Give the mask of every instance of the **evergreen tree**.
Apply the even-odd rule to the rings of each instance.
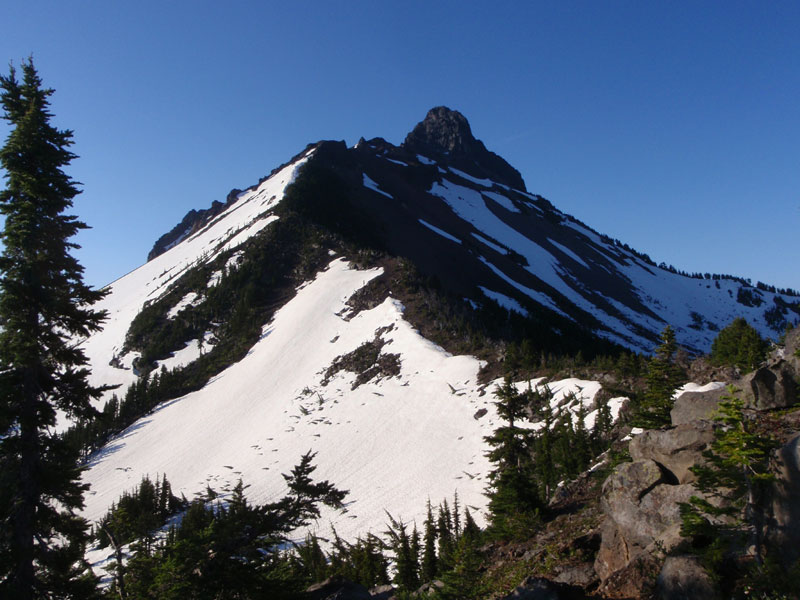
[[[750,371],[754,369],[765,359],[769,345],[745,319],[740,317],[735,319],[726,327],[721,330],[713,342],[710,356],[712,364],[734,366],[744,371]]]
[[[685,380],[685,376],[682,370],[675,362],[677,347],[674,330],[668,325],[661,334],[661,344],[656,348],[654,356],[648,361],[646,377],[647,388],[641,401],[638,412],[634,420],[634,424],[646,428],[656,428],[667,426],[671,423],[670,412],[673,405],[673,395],[675,391]]]
[[[496,429],[492,435],[484,438],[491,448],[487,456],[496,465],[490,474],[489,503],[492,530],[501,538],[523,535],[537,523],[541,502],[538,492],[533,457],[534,432],[530,429],[519,427],[518,422],[528,415],[528,394],[519,394],[507,375],[502,386],[495,389],[497,413],[507,423]]]
[[[87,524],[75,514],[82,506],[85,486],[79,482],[78,456],[72,445],[52,433],[57,409],[76,419],[88,419],[96,413],[89,402],[103,391],[88,384],[87,358],[76,341],[99,329],[104,313],[88,308],[105,294],[89,289],[82,281],[82,268],[70,252],[78,246],[68,240],[87,225],[66,214],[79,190],[63,169],[76,156],[70,152],[72,131],[56,129],[50,122],[49,99],[54,90],[44,88],[31,59],[22,63],[22,81],[18,80],[14,68],[0,80],[4,118],[12,128],[0,155],[8,186],[0,194],[0,212],[6,218],[1,238],[4,246],[0,262],[0,499],[0,510],[3,520],[0,536],[0,596],[19,599],[46,597],[92,597],[95,585],[82,563]]]
[[[769,465],[771,453],[777,446],[776,441],[757,432],[753,422],[747,419],[743,411],[743,401],[734,395],[737,390],[729,385],[727,395],[723,397],[716,420],[722,425],[715,429],[715,439],[704,455],[707,464],[691,467],[698,479],[695,485],[705,496],[693,496],[688,503],[681,504],[682,534],[693,539],[696,545],[719,549],[732,542],[753,547],[756,561],[761,563],[763,546],[761,537],[765,521],[761,500],[767,486],[774,478]]]
[[[389,546],[393,552],[396,572],[393,580],[401,592],[413,592],[419,585],[419,553],[420,549],[419,536],[415,526],[410,536],[407,531],[407,524],[395,519],[388,512],[389,527],[385,533],[389,541]]]
[[[436,545],[437,533],[430,500],[428,498],[427,507],[427,514],[424,526],[423,551],[421,569],[421,579],[425,582],[432,581],[436,576],[438,572],[438,560],[436,554]]]

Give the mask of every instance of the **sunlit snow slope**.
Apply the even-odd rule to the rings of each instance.
[[[91,382],[95,385],[122,385],[118,395],[124,395],[124,389],[137,379],[131,365],[134,355],[121,356],[126,334],[133,319],[146,303],[156,301],[185,272],[199,262],[209,261],[221,251],[236,247],[259,232],[277,217],[269,212],[282,198],[287,185],[293,181],[299,169],[308,159],[304,157],[286,166],[255,188],[241,193],[239,199],[199,231],[162,254],[109,285],[109,293],[104,300],[97,304],[96,308],[107,311],[108,317],[102,330],[89,338],[82,346],[92,366]],[[187,361],[197,356],[186,356]]]
[[[488,467],[483,439],[497,425],[491,391],[485,392],[476,380],[480,362],[468,356],[452,356],[424,339],[403,318],[402,306],[391,298],[370,310],[351,315],[346,300],[381,270],[358,271],[341,259],[334,259],[326,270],[300,290],[263,329],[262,337],[243,360],[231,366],[200,391],[164,404],[116,438],[92,459],[85,479],[91,486],[84,515],[93,520],[100,518],[122,490],[133,488],[143,476],[167,473],[175,492],[191,497],[209,486],[220,492],[229,491],[240,477],[248,485],[247,495],[252,502],[272,501],[286,491],[282,477],[307,450],[316,452],[317,475],[350,492],[345,512],[326,511],[317,524],[325,535],[331,523],[346,540],[369,531],[384,531],[387,510],[401,518],[423,520],[426,499],[438,502],[458,492],[461,503],[472,508],[480,522],[486,503],[485,490]],[[375,338],[377,332],[386,342],[381,351],[400,355],[401,367],[399,375],[371,381],[351,390],[356,375],[342,370],[324,383],[326,370],[336,358]],[[551,383],[555,407],[571,392],[590,409],[600,386],[594,382],[568,380]],[[483,417],[475,418],[479,409],[487,409]],[[620,402],[611,401],[615,412]],[[594,422],[590,411],[587,426]]]

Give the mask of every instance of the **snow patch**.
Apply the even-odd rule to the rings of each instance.
[[[199,297],[196,292],[189,292],[172,308],[170,310],[166,315],[168,319],[173,319],[183,310],[188,307],[193,306],[196,301]]]
[[[483,191],[482,195],[489,198],[493,200],[503,207],[511,212],[520,213],[520,209],[516,207],[510,199],[500,194],[493,192],[487,191]]]
[[[417,219],[419,223],[443,237],[456,243],[461,244],[462,242],[461,240],[439,228],[421,219]]]
[[[376,182],[370,178],[364,172],[363,177],[363,185],[368,188],[391,199],[394,199],[393,196],[381,190]]]
[[[496,292],[482,286],[478,286],[482,293],[489,298],[497,302],[501,306],[509,310],[512,310],[526,316],[528,314],[527,310],[522,307],[519,302],[498,292]]]

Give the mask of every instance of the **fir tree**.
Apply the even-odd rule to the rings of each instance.
[[[0,155],[8,186],[0,194],[0,212],[5,217],[0,262],[0,511],[4,520],[0,537],[0,596],[19,599],[42,597],[92,597],[95,585],[82,564],[83,545],[86,539],[86,523],[77,516],[86,486],[79,482],[78,456],[72,445],[52,433],[57,409],[76,419],[88,419],[96,413],[89,402],[103,391],[88,384],[87,360],[77,341],[99,329],[104,313],[88,308],[105,294],[89,289],[82,281],[82,268],[70,252],[78,246],[68,240],[87,225],[64,213],[79,192],[74,181],[61,169],[72,161],[72,131],[56,129],[50,122],[49,99],[54,90],[44,88],[31,59],[23,62],[21,82],[12,66],[9,76],[0,77],[4,118],[12,128]]]
[[[492,435],[484,438],[492,448],[486,456],[496,465],[490,475],[489,504],[492,530],[500,537],[511,537],[523,534],[537,522],[541,503],[537,487],[533,457],[534,431],[519,427],[517,423],[527,415],[528,407],[528,395],[519,393],[511,383],[511,379],[507,376],[502,387],[495,389],[497,413],[507,423],[496,429]]]
[[[667,426],[671,423],[670,412],[673,405],[673,395],[675,391],[685,380],[683,371],[675,362],[677,347],[674,330],[668,325],[661,334],[661,344],[656,348],[654,356],[650,358],[647,367],[646,379],[647,387],[633,424],[646,428],[656,428]]]
[[[438,572],[438,560],[436,554],[436,545],[437,533],[430,500],[428,498],[427,507],[427,514],[424,526],[423,551],[421,569],[421,577],[424,582],[432,581],[436,576]]]
[[[754,549],[754,557],[759,564],[762,560],[763,543],[761,537],[765,520],[761,500],[768,484],[775,479],[769,464],[771,453],[777,446],[776,440],[757,432],[753,422],[746,417],[743,411],[743,401],[735,397],[736,389],[729,385],[727,395],[722,398],[716,420],[722,425],[715,430],[715,439],[704,455],[707,464],[691,467],[698,479],[695,485],[705,496],[693,496],[688,503],[681,504],[682,534],[693,539],[698,546],[710,545],[714,549],[738,540],[741,546],[745,542]]]
[[[723,365],[734,366],[744,371],[750,371],[754,369],[765,359],[769,345],[745,319],[740,317],[735,319],[726,327],[721,330],[713,342],[710,355],[711,361],[714,365]]]

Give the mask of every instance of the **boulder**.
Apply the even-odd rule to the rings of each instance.
[[[626,566],[612,574],[598,589],[599,595],[603,598],[616,599],[651,598],[657,576],[661,568],[663,559],[658,552],[640,553]]]
[[[509,594],[501,598],[501,600],[558,600],[563,597],[559,592],[560,586],[546,579],[538,577],[528,577],[516,588]]]
[[[674,476],[676,483],[684,484],[694,482],[697,477],[688,469],[694,465],[704,462],[702,453],[714,439],[714,432],[713,425],[707,421],[699,421],[692,423],[683,423],[669,430],[648,430],[632,439],[629,446],[630,455],[634,461],[645,460],[651,460],[668,470],[670,474]]]
[[[371,593],[363,586],[348,580],[340,576],[333,576],[319,583],[313,585],[306,589],[306,598],[309,600],[371,600]]]
[[[677,484],[672,476],[652,460],[644,459],[622,465],[604,483],[601,505],[606,516],[603,526],[601,544],[595,562],[595,570],[603,582],[615,573],[646,556],[670,550],[681,541],[679,503],[688,501],[691,496],[698,493],[691,484]],[[656,569],[651,578],[658,574]]]
[[[554,579],[555,582],[583,588],[587,588],[598,579],[593,564],[589,563],[584,563],[571,566],[561,569]]]
[[[704,391],[686,391],[679,395],[675,400],[670,413],[672,425],[676,426],[694,422],[700,420],[712,420],[717,410],[723,396],[729,395],[726,387],[721,387]]]
[[[797,403],[798,397],[798,387],[795,378],[795,371],[790,361],[779,359],[744,376],[735,386],[741,390],[740,397],[744,400],[745,406],[759,410],[766,410],[791,406]]]
[[[766,539],[769,546],[774,549],[784,562],[788,565],[800,559],[800,433],[780,448],[777,459],[777,478],[775,484],[770,509],[771,514],[766,533]]]
[[[796,353],[800,348],[800,325],[787,332],[784,342],[784,357],[789,361],[793,357],[797,359]],[[796,369],[798,364],[798,360],[792,361]]]
[[[374,587],[369,589],[371,600],[389,600],[394,597],[395,591],[394,587],[390,585],[383,585]]]
[[[424,584],[416,590],[416,595],[422,597],[431,596],[444,587],[444,583],[439,580],[434,580]]]
[[[656,597],[660,600],[714,600],[721,597],[718,587],[702,566],[696,557],[690,556],[669,556],[665,561],[656,581]]]

